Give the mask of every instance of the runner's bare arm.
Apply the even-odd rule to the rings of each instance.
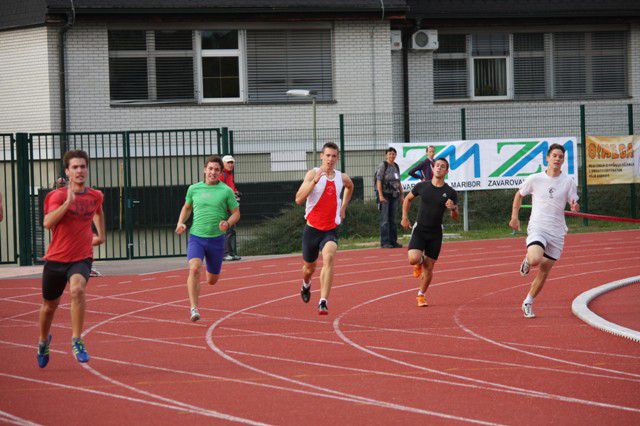
[[[452,201],[454,200],[448,199],[445,205],[450,210],[451,214],[451,218],[456,221],[458,220],[458,208],[457,204]]]
[[[344,219],[346,215],[346,208],[350,201],[353,194],[353,190],[354,186],[353,182],[347,174],[342,174],[344,189],[343,193],[342,204],[340,214],[341,218]]]
[[[175,232],[178,234],[183,234],[186,230],[186,226],[184,222],[189,218],[192,212],[192,205],[188,203],[185,203],[182,208],[180,214],[176,228]]]
[[[237,207],[231,211],[231,215],[228,219],[220,221],[219,225],[219,229],[224,232],[225,232],[231,227],[235,225],[240,219],[240,212],[239,207]]]
[[[304,203],[315,186],[324,173],[319,169],[317,170],[312,170],[308,171],[303,182],[300,187],[296,194],[295,199],[296,204],[301,205]]]
[[[62,203],[59,207],[45,215],[43,225],[45,229],[50,229],[60,221],[63,217],[67,211],[70,205],[75,199],[75,195],[71,189],[67,189],[67,197],[63,204]]]
[[[402,216],[401,225],[404,229],[408,229],[407,230],[411,228],[411,224],[408,217],[408,214],[412,200],[416,197],[415,196],[412,192],[409,192],[405,198],[404,196],[404,200],[402,204]]]
[[[105,242],[106,238],[105,231],[105,222],[104,213],[101,208],[100,212],[95,214],[93,218],[93,222],[97,231],[97,235],[94,235],[92,241],[92,245],[95,246],[99,245]]]
[[[519,211],[522,204],[523,197],[518,189],[515,194],[513,202],[511,218],[509,224],[512,229],[519,231],[521,228],[519,218]]]

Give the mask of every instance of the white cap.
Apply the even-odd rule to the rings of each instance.
[[[222,159],[222,160],[224,163],[231,162],[235,162],[233,156],[229,155],[225,155]]]

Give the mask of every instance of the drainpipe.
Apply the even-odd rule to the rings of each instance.
[[[409,44],[411,40],[410,34],[407,29],[402,29],[402,73],[403,95],[403,118],[404,130],[403,128],[404,138],[403,142],[411,142],[410,119],[409,87],[409,73],[408,58]]]
[[[73,0],[70,0],[70,7],[67,11],[66,16],[66,21],[64,25],[60,30],[58,34],[59,41],[58,46],[59,75],[60,99],[60,133],[62,133],[60,140],[60,144],[61,156],[68,150],[67,137],[66,139],[67,127],[66,91],[65,57],[65,36],[67,32],[75,23],[75,9]]]

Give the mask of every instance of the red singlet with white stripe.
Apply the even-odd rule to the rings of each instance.
[[[336,220],[336,212],[338,207],[335,183],[332,181],[327,180],[324,190],[317,203],[313,207],[307,216],[307,221],[309,225],[316,229],[323,231],[327,231],[337,227]]]

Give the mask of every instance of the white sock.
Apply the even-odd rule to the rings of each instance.
[[[418,290],[418,296],[424,296],[425,294],[420,290]]]
[[[525,298],[523,303],[526,304],[532,304],[534,300],[534,299],[529,293],[526,298]]]
[[[321,298],[319,301],[319,304],[323,302],[324,301],[326,305],[327,301],[325,298]]]
[[[302,282],[302,286],[305,288],[309,288],[311,286],[311,282],[308,283],[303,280]]]

